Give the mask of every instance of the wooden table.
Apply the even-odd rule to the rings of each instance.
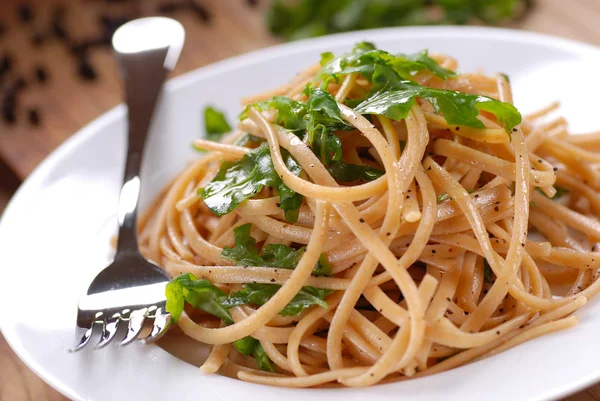
[[[49,153],[80,128],[118,103],[121,96],[112,58],[108,50],[93,51],[91,58],[101,77],[97,82],[81,82],[75,78],[73,57],[58,41],[52,41],[39,48],[31,46],[32,30],[16,20],[15,7],[22,0],[0,0],[0,19],[6,23],[8,30],[0,39],[0,49],[9,49],[18,54],[17,67],[20,74],[31,76],[35,63],[44,63],[52,75],[47,85],[29,89],[23,94],[22,104],[26,106],[39,106],[42,111],[43,123],[39,128],[33,128],[27,122],[22,109],[19,113],[19,123],[11,126],[0,121],[0,161],[13,171],[17,178],[24,179]],[[267,0],[262,0],[261,7],[254,9],[248,7],[245,0],[204,0],[205,7],[212,13],[211,23],[201,23],[198,16],[187,13],[173,14],[185,24],[187,32],[187,42],[175,74],[179,74],[221,59],[277,43],[264,28],[263,13]],[[553,34],[600,45],[600,2],[596,0],[538,0],[538,6],[525,20],[510,26],[515,28]],[[57,401],[66,399],[46,385],[19,360],[0,335],[0,401]],[[99,0],[78,0],[70,10],[69,31],[82,38],[94,34],[98,24],[81,22],[92,22],[107,4]],[[30,2],[35,4],[36,22],[41,30],[48,19],[57,0],[38,0]],[[600,400],[600,385],[568,398],[572,401]],[[138,11],[150,15],[155,8],[154,1],[139,1]],[[0,189],[0,212],[7,197],[5,190]],[[110,3],[111,12],[122,12],[120,4]],[[4,180],[0,169],[0,185]]]

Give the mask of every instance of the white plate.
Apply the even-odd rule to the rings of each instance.
[[[110,261],[109,237],[115,233],[117,197],[124,156],[125,133],[124,108],[120,106],[93,122],[59,148],[31,175],[9,204],[0,224],[0,329],[15,351],[38,375],[67,396],[79,400],[228,400],[259,399],[263,401],[298,400],[363,399],[392,400],[546,400],[561,397],[600,379],[600,341],[600,307],[596,299],[577,314],[582,322],[575,328],[536,339],[494,357],[438,375],[364,389],[280,389],[250,384],[219,376],[204,376],[195,368],[155,346],[134,345],[127,348],[69,354],[66,350],[73,345],[77,299],[94,275]],[[145,203],[194,156],[189,143],[201,133],[201,108],[209,103],[226,109],[231,119],[239,112],[238,98],[283,84],[301,69],[317,60],[322,51],[344,52],[359,41],[368,40],[389,51],[413,52],[425,48],[455,56],[465,72],[481,67],[487,72],[507,72],[514,86],[516,103],[525,113],[559,98],[574,130],[600,129],[596,98],[600,88],[597,72],[600,65],[600,51],[593,47],[547,36],[507,30],[444,27],[376,30],[338,35],[270,48],[218,63],[170,81],[166,90],[145,159],[143,198]]]

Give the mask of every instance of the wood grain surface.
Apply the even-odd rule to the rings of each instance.
[[[0,121],[0,213],[14,189],[13,180],[7,170],[11,170],[17,178],[24,179],[49,153],[80,128],[120,102],[121,97],[113,60],[108,49],[94,51],[90,57],[100,76],[96,82],[84,82],[76,78],[77,65],[68,50],[54,39],[38,49],[30,44],[34,32],[46,29],[53,9],[60,0],[38,0],[29,2],[35,4],[34,27],[24,25],[16,19],[15,8],[22,0],[0,0],[0,20],[6,24],[7,32],[0,37],[0,51],[8,50],[18,55],[15,69],[18,74],[31,78],[35,64],[44,64],[51,74],[48,85],[27,88],[23,95],[22,108],[18,110],[18,123],[10,126]],[[198,16],[183,12],[173,14],[186,26],[187,42],[175,74],[179,74],[222,59],[276,43],[277,39],[270,36],[264,27],[263,16],[267,0],[262,0],[259,8],[248,8],[246,0],[203,0],[212,17],[210,23],[202,23]],[[600,0],[538,0],[536,9],[522,21],[510,24],[512,28],[543,32],[600,45]],[[62,401],[67,400],[48,386],[24,365],[0,335],[0,401]],[[101,13],[118,14],[133,12],[150,15],[156,10],[156,1],[142,0],[133,5],[97,0],[80,0],[72,2],[66,17],[70,31],[80,39],[97,34],[98,25],[95,21]],[[569,401],[600,401],[600,385],[566,398]],[[39,107],[42,112],[42,126],[35,128],[28,123],[25,115],[27,107]]]

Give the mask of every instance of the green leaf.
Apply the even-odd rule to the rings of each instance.
[[[321,254],[317,263],[312,273],[316,276],[326,276],[330,277],[333,276],[332,267],[327,258],[324,254]]]
[[[325,65],[326,64],[333,59],[334,59],[334,54],[331,52],[324,52],[322,53],[321,54],[321,58],[320,62],[321,66]]]
[[[362,114],[371,114],[382,115],[395,120],[405,119],[418,96],[429,101],[437,112],[442,114],[449,125],[459,125],[477,128],[485,128],[484,124],[477,118],[480,111],[486,111],[495,115],[500,123],[504,125],[505,130],[510,133],[514,127],[521,123],[521,115],[513,105],[483,96],[467,94],[454,91],[434,89],[420,86],[408,81],[404,81],[393,88],[381,90],[357,106],[355,110]]]
[[[252,355],[253,352],[256,345],[256,344],[260,342],[254,338],[250,336],[247,336],[243,338],[238,340],[233,343],[237,351],[244,355]]]
[[[349,164],[342,162],[335,162],[337,163],[332,163],[328,170],[335,179],[342,182],[352,182],[357,180],[370,181],[374,180],[382,176],[385,172],[381,170],[367,166],[364,166]]]
[[[260,192],[265,185],[278,190],[281,198],[281,208],[287,213],[292,213],[299,208],[302,201],[302,197],[287,187],[283,182],[274,168],[272,161],[268,144],[264,142],[259,147],[252,150],[238,161],[227,161],[222,163],[219,171],[213,180],[204,187],[201,195],[207,207],[214,213],[219,216],[227,214],[234,210],[239,204]],[[287,166],[294,174],[299,175],[301,170],[300,166],[286,151],[282,151]]]
[[[274,366],[273,366],[272,362],[267,355],[262,346],[258,340],[252,351],[252,354],[255,358],[259,369],[265,371],[271,372],[275,372]]]
[[[443,79],[445,79],[456,76],[456,73],[442,67],[433,59],[428,54],[427,50],[408,55],[402,54],[394,55],[382,50],[376,49],[375,46],[367,42],[363,42],[356,45],[352,52],[343,55],[337,58],[330,59],[322,68],[317,75],[316,81],[324,79],[328,76],[336,77],[342,75],[358,72],[370,81],[375,82],[373,75],[378,67],[382,71],[388,72],[388,74],[382,74],[389,77],[389,72],[393,72],[397,76],[403,79],[409,79],[415,75],[419,71],[426,70]]]
[[[259,306],[264,305],[282,286],[275,284],[247,284],[242,285],[241,291],[232,292],[227,299],[223,301],[224,306],[231,307],[249,304],[253,304]],[[297,316],[305,309],[315,305],[327,308],[327,304],[323,298],[333,292],[332,290],[318,289],[313,287],[305,286],[300,291],[278,314],[285,316]]]
[[[440,78],[447,79],[458,75],[453,71],[449,70],[439,65],[439,63],[429,56],[427,48],[426,49],[416,53],[408,55],[398,54],[397,58],[403,61],[394,61],[392,64],[398,72],[400,76],[406,76],[399,72],[404,71],[411,75],[420,70],[428,70]]]
[[[228,298],[226,294],[207,280],[198,280],[192,273],[187,273],[179,276],[170,281],[166,287],[166,310],[171,314],[173,322],[176,323],[182,313],[186,302],[196,309],[200,309],[217,317],[222,319],[227,325],[233,324],[234,322],[225,303]],[[273,365],[261,346],[259,341],[249,336],[248,336],[234,342],[235,348],[241,353],[245,355],[252,355],[256,358],[259,369],[274,372]],[[250,244],[254,240],[253,239],[243,238]]]
[[[450,198],[449,194],[445,193],[441,193],[437,198],[437,203],[440,203],[449,199],[451,199]]]
[[[341,112],[334,97],[328,92],[319,88],[310,88],[310,96],[307,102],[309,119],[308,122],[308,140],[309,144],[313,144],[315,139],[315,129],[318,124],[330,131],[342,129],[351,129],[341,116]]]
[[[227,298],[226,294],[207,280],[198,280],[192,273],[186,273],[176,277],[167,284],[165,292],[167,300],[166,303],[166,309],[171,315],[174,322],[177,322],[183,311],[184,305],[187,302],[196,309],[202,310],[223,320],[228,324],[232,324],[233,320],[227,309],[220,303]]]
[[[271,361],[266,354],[259,341],[252,337],[248,336],[234,342],[234,345],[237,351],[244,355],[250,355],[254,356],[257,362],[258,368],[264,371],[275,372],[274,368]]]
[[[541,193],[541,194],[547,198],[554,200],[558,200],[559,199],[566,194],[567,194],[571,191],[567,188],[566,188],[558,186],[553,186],[556,190],[556,194],[551,198],[550,198],[538,187],[536,187],[536,190]]]
[[[286,220],[291,223],[295,223],[299,216],[299,210],[303,200],[303,196],[289,188],[280,178],[277,188],[280,199],[279,206],[285,213]],[[301,175],[302,169],[301,167],[297,162],[286,150],[282,150],[282,156],[289,171],[293,174],[297,176]]]
[[[277,110],[277,115],[275,119],[275,123],[297,134],[302,133],[308,128],[308,120],[304,118],[308,112],[308,108],[307,104],[300,102],[284,96],[276,96],[268,100],[248,105],[240,115],[238,119],[243,120],[248,117],[248,110],[253,107],[260,111],[264,111],[270,109]]]
[[[214,108],[209,106],[204,109],[204,118],[205,128],[207,139],[214,141],[219,141],[224,133],[229,133],[232,129],[230,125],[227,121],[224,114]]]
[[[288,246],[281,244],[270,244],[265,246],[262,251],[262,255],[259,255],[259,250],[256,245],[256,241],[251,235],[251,222],[234,228],[234,235],[235,245],[231,248],[225,247],[222,252],[222,257],[233,261],[243,266],[254,266],[293,269],[297,266],[306,250],[305,246],[295,250]],[[313,271],[313,275],[331,275],[331,268],[325,256],[322,254]]]
[[[218,173],[212,181],[205,186],[202,196],[207,207],[214,213],[219,216],[227,214],[234,210],[240,203],[256,195],[265,186],[277,187],[280,180],[272,164],[268,144],[264,143],[244,156],[240,160],[223,162]]]

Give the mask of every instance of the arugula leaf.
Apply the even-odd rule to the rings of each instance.
[[[237,351],[244,355],[250,355],[254,356],[257,362],[258,368],[264,371],[275,372],[274,368],[271,361],[266,354],[259,341],[252,337],[248,336],[234,342],[234,345]]]
[[[256,344],[252,350],[252,354],[256,360],[258,368],[261,370],[271,372],[276,372],[271,361],[258,340],[256,340]]]
[[[166,309],[171,315],[173,321],[175,324],[182,314],[186,302],[196,309],[200,309],[221,319],[228,325],[235,323],[224,303],[227,299],[227,295],[208,280],[198,280],[192,273],[186,273],[176,277],[167,284],[165,292],[167,298],[166,305]],[[240,353],[247,355],[252,355],[256,358],[259,369],[273,372],[274,369],[270,360],[260,345],[259,341],[249,336],[233,342],[235,347]]]
[[[228,324],[232,324],[234,322],[227,308],[223,307],[222,302],[228,297],[225,293],[207,280],[198,280],[192,273],[187,273],[176,277],[167,284],[165,292],[167,300],[166,303],[166,309],[171,315],[173,321],[177,322],[183,311],[184,305],[187,302],[195,308],[202,310],[223,320]]]
[[[319,88],[309,88],[310,97],[307,102],[308,112],[309,117],[308,124],[308,140],[309,144],[314,143],[316,126],[321,125],[329,131],[343,129],[351,129],[341,116],[341,112],[334,97],[328,92]]]
[[[203,199],[207,207],[214,213],[219,216],[227,214],[234,210],[240,203],[252,197],[261,191],[264,186],[269,186],[279,191],[281,201],[280,206],[286,213],[286,217],[297,218],[297,210],[302,202],[302,196],[289,189],[280,178],[273,166],[268,144],[265,142],[245,155],[238,161],[227,161],[222,163],[219,171],[213,180],[207,184],[199,194]],[[300,174],[301,168],[288,152],[283,151],[284,159],[289,169],[295,174]]]
[[[323,254],[322,253],[314,269],[313,270],[313,274],[316,276],[326,276],[330,277],[333,276],[332,267],[330,263],[328,262],[327,257]]]
[[[466,94],[459,92],[429,88],[420,86],[408,81],[404,81],[392,89],[386,90],[384,88],[357,106],[355,110],[362,114],[371,114],[382,115],[395,120],[401,120],[405,118],[414,104],[416,96],[430,101],[436,112],[442,113],[449,125],[459,125],[477,128],[485,128],[484,124],[477,118],[480,111],[486,111],[495,115],[500,123],[504,125],[505,130],[510,133],[514,127],[521,123],[521,115],[513,105],[483,96]]]
[[[254,304],[260,306],[265,304],[281,287],[281,285],[273,284],[251,284],[247,283],[242,285],[241,291],[232,292],[227,299],[223,301],[223,305],[230,307],[249,304]],[[333,292],[332,290],[320,289],[308,286],[303,286],[299,293],[278,313],[283,316],[297,316],[306,308],[317,305],[327,309],[327,304],[324,300],[325,297]]]
[[[310,145],[314,153],[319,156],[322,162],[327,166],[331,160],[338,161],[342,156],[342,145],[339,139],[333,132],[339,130],[353,130],[354,128],[345,122],[335,99],[331,94],[324,90],[307,85],[304,92],[309,98],[306,103],[299,102],[289,98],[280,96],[248,106],[240,116],[240,120],[248,117],[247,111],[251,107],[256,107],[260,112],[268,109],[277,110],[276,123],[282,126],[304,140]],[[287,220],[295,222],[293,212]],[[292,205],[299,205],[297,198],[292,201]],[[285,199],[281,202],[285,206]],[[292,211],[298,208],[291,207]]]
[[[552,200],[556,200],[560,198],[566,194],[570,192],[571,191],[567,188],[562,187],[558,186],[553,186],[556,190],[556,194],[551,198],[550,198],[538,187],[536,187],[536,190],[542,194],[544,196]]]
[[[398,61],[393,62],[394,67],[400,76],[406,76],[399,72],[403,70],[408,74],[413,76],[415,72],[422,70],[428,70],[440,78],[445,79],[456,76],[455,72],[440,66],[439,63],[429,56],[427,48],[426,49],[416,53],[407,55],[401,54],[397,55]]]
[[[280,198],[279,207],[284,211],[286,220],[291,223],[295,223],[299,216],[299,210],[301,206],[303,198],[301,194],[297,193],[288,187],[278,175],[277,178],[278,180],[277,189]],[[282,156],[289,171],[293,174],[297,176],[301,175],[302,169],[301,167],[297,162],[286,150],[282,150]]]
[[[216,109],[209,106],[204,109],[204,118],[205,128],[207,139],[214,141],[218,141],[224,133],[229,133],[232,129],[230,125],[227,121],[224,114]]]
[[[331,164],[328,170],[335,179],[342,182],[352,182],[357,180],[372,181],[382,176],[385,172],[381,170],[367,166],[364,166],[349,164],[342,162],[336,162]]]
[[[249,109],[253,107],[260,111],[264,111],[270,109],[277,110],[278,113],[275,119],[275,123],[297,134],[302,133],[308,128],[308,121],[304,117],[308,112],[308,108],[307,104],[300,102],[284,96],[276,96],[268,100],[248,105],[240,115],[238,119],[243,120],[247,118]]]
[[[437,203],[440,203],[446,200],[450,199],[450,197],[448,193],[441,193],[437,198]]]
[[[307,248],[303,247],[296,250],[283,244],[272,244],[266,245],[263,249],[262,255],[259,255],[259,250],[256,245],[256,241],[251,235],[251,222],[234,228],[234,238],[235,244],[232,248],[224,247],[221,256],[244,266],[259,266],[290,269],[294,269],[298,264]],[[314,275],[320,276],[324,275],[331,276],[332,269],[325,256],[322,254],[313,271]]]
[[[352,52],[343,55],[337,58],[330,59],[322,68],[317,75],[316,81],[324,79],[328,76],[336,77],[342,75],[358,72],[370,81],[374,82],[373,74],[377,68],[383,71],[390,71],[404,79],[409,79],[421,70],[427,70],[440,78],[445,79],[456,76],[456,73],[442,67],[433,59],[428,54],[427,50],[408,55],[403,54],[393,55],[383,50],[376,49],[371,43],[364,42],[356,45]]]

